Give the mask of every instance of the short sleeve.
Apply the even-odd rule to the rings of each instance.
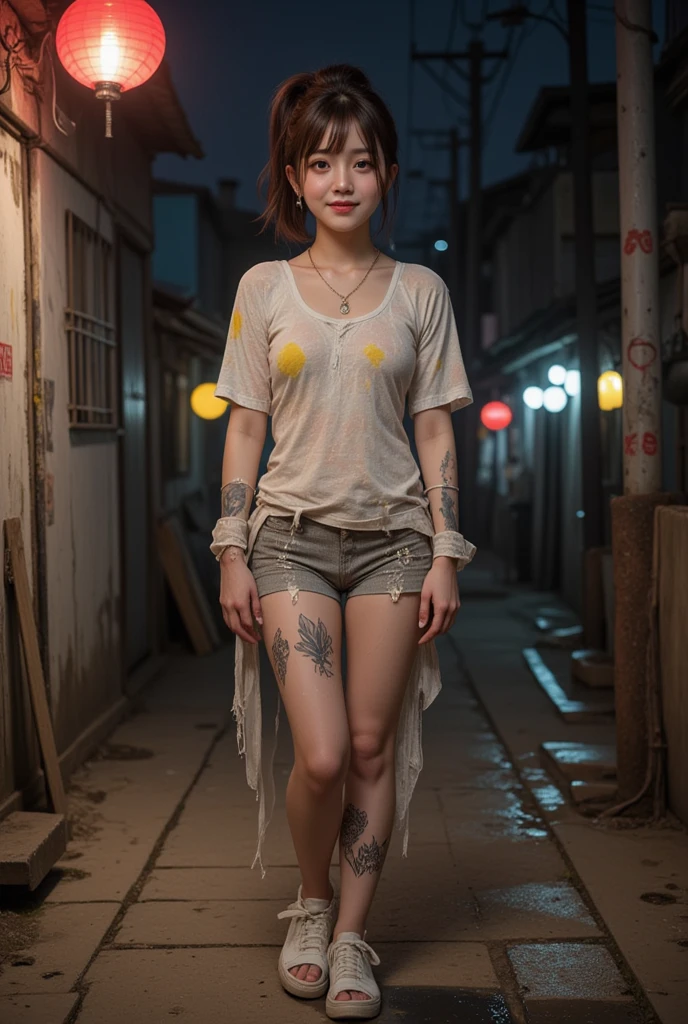
[[[235,402],[240,405],[269,414],[271,407],[271,393],[268,332],[264,292],[254,272],[250,270],[240,279],[228,331],[223,361],[215,391],[217,397]]]
[[[415,370],[409,387],[408,400],[409,414],[412,416],[421,411],[450,403],[451,413],[473,401],[465,370],[454,316],[448,289],[440,277],[424,285],[418,298],[419,316],[419,331]]]

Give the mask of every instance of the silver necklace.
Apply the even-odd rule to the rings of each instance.
[[[307,251],[312,265],[318,274],[327,286],[331,290],[342,300],[339,308],[341,313],[345,315],[350,312],[350,306],[348,300],[352,294],[360,288],[367,278],[374,267],[381,254],[381,250],[376,250],[376,255],[371,265],[363,278],[355,288],[347,295],[343,295],[331,286],[314,263],[311,253],[310,246]]]

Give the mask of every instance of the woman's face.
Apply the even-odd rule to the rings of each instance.
[[[382,159],[381,154],[369,152],[357,126],[354,122],[350,127],[344,147],[340,153],[324,152],[329,130],[321,142],[321,149],[309,155],[306,159],[303,182],[303,196],[307,207],[316,218],[333,231],[347,232],[354,230],[369,220],[380,202],[381,196],[376,177],[374,161]],[[391,185],[397,172],[397,164],[386,174],[387,188]],[[292,173],[288,175],[295,186],[296,180]],[[382,166],[383,180],[386,171]]]

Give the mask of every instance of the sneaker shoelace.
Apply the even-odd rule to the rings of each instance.
[[[370,945],[361,939],[355,940],[344,939],[331,944],[329,959],[331,968],[334,969],[334,961],[336,957],[336,971],[338,975],[360,979],[363,975],[362,966],[364,957],[374,966],[380,965],[380,959]]]
[[[297,929],[297,933],[300,952],[311,950],[322,952],[323,946],[327,944],[329,931],[328,910],[312,912],[308,910],[301,901],[293,904],[286,910],[277,914],[278,919],[288,919],[292,918],[299,919],[301,926]]]

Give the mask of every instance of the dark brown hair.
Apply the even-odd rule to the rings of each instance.
[[[332,126],[326,151],[340,153],[344,147],[351,123],[356,124],[371,155],[381,196],[383,215],[381,228],[387,224],[390,211],[386,187],[389,168],[397,162],[398,139],[394,121],[386,105],[373,89],[366,75],[358,68],[348,65],[332,65],[315,72],[294,75],[280,85],[273,96],[270,109],[269,160],[258,178],[258,190],[268,181],[266,209],[259,219],[263,221],[263,232],[271,222],[275,224],[275,238],[306,243],[310,239],[305,226],[307,210],[297,208],[294,191],[286,176],[285,167],[292,164],[298,181],[302,180],[307,157],[318,149],[328,126]],[[398,195],[398,175],[391,189],[395,207]],[[382,154],[384,169],[379,166],[378,153]]]

